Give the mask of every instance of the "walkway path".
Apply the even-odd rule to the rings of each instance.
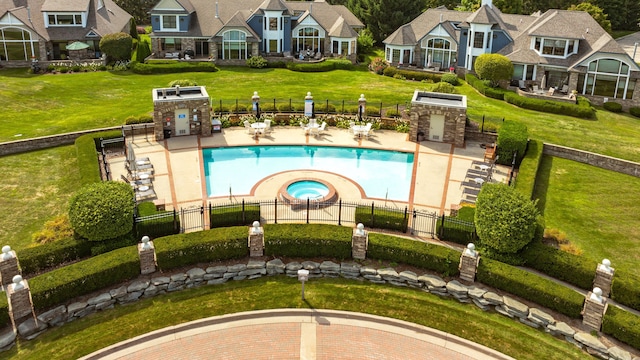
[[[450,334],[408,322],[366,314],[331,310],[279,309],[273,310],[239,313],[208,318],[163,329],[131,339],[101,350],[82,358],[86,360],[102,359],[137,360],[174,359],[232,359],[236,360],[285,359],[317,360],[366,359],[441,360],[513,359],[496,351]]]

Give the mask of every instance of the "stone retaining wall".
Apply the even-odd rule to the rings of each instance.
[[[545,143],[543,149],[543,154],[546,155],[568,159],[602,168],[637,177],[640,177],[640,163],[625,160],[595,153],[575,149],[558,145]]]
[[[37,316],[38,324],[32,319],[18,326],[19,335],[28,340],[35,338],[50,327],[59,326],[99,311],[113,308],[117,304],[125,304],[162,294],[200,286],[221,284],[230,281],[249,280],[267,276],[284,275],[297,278],[299,269],[309,270],[309,279],[325,277],[332,278],[341,277],[381,284],[387,283],[395,286],[416,288],[443,297],[451,297],[463,303],[472,303],[484,311],[494,310],[503,315],[566,340],[599,358],[620,360],[627,359],[640,360],[640,358],[616,346],[608,347],[597,338],[588,333],[573,328],[564,322],[558,321],[551,315],[540,309],[528,306],[508,296],[502,296],[490,290],[476,285],[468,286],[454,280],[447,282],[438,276],[429,274],[419,275],[410,271],[403,271],[399,273],[393,268],[384,268],[378,269],[353,262],[335,263],[331,261],[316,262],[310,261],[285,263],[279,259],[267,261],[255,260],[228,266],[221,265],[204,268],[195,267],[185,272],[167,276],[157,276],[150,279],[139,279],[129,284],[108,290],[88,299],[59,306]],[[10,327],[0,332],[0,351],[8,350],[15,344],[16,335]]]
[[[122,128],[119,126],[89,130],[55,135],[19,140],[8,142],[0,143],[0,156],[8,155],[42,149],[73,144],[77,138],[83,135],[93,133],[112,130],[118,130]]]

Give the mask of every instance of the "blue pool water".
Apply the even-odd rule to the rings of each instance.
[[[363,188],[367,197],[404,201],[408,201],[414,157],[413,153],[407,153],[394,151],[338,147],[300,146],[250,146],[244,147],[209,148],[203,149],[204,169],[208,197],[229,196],[230,192],[235,196],[247,195],[258,181],[275,173],[293,170],[321,170],[339,174],[356,182]]]
[[[329,188],[325,185],[319,182],[311,180],[304,180],[302,181],[297,181],[293,183],[287,187],[287,193],[297,199],[318,199],[327,196],[329,192]]]

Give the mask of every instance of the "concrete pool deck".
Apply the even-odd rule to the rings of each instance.
[[[356,138],[347,129],[330,128],[319,137],[308,136],[298,127],[282,127],[278,126],[268,135],[255,139],[242,128],[228,128],[209,137],[189,136],[175,137],[157,142],[140,134],[133,139],[133,146],[136,157],[149,157],[155,172],[153,186],[158,198],[164,200],[167,210],[206,205],[210,203],[249,200],[271,200],[275,198],[280,187],[289,180],[304,176],[316,176],[331,182],[336,188],[342,200],[385,201],[385,199],[367,197],[358,184],[337,174],[308,170],[279,173],[259,181],[249,194],[232,194],[222,197],[207,197],[203,166],[202,149],[212,147],[264,145],[308,145],[370,148],[410,152],[414,153],[413,183],[408,201],[386,201],[386,206],[425,210],[440,214],[449,212],[452,204],[458,204],[462,198],[461,184],[474,160],[483,161],[484,151],[477,142],[467,142],[464,148],[457,148],[450,144],[426,141],[419,143],[408,141],[408,134],[391,131],[376,131],[368,138]],[[114,180],[126,174],[124,157],[110,158],[110,166]],[[495,166],[493,181],[506,181],[508,167]],[[247,172],[251,170],[239,168],[238,172]]]

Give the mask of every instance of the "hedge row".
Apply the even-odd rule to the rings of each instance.
[[[610,335],[619,340],[632,346],[637,349],[640,349],[640,316],[622,310],[615,306],[608,306],[606,313],[603,319],[602,328],[603,333]]]
[[[504,95],[505,97],[506,90],[499,88],[494,88],[490,86],[487,82],[479,79],[475,76],[471,74],[466,74],[465,79],[469,84],[482,94],[488,97],[493,98],[500,100],[505,100]]]
[[[589,260],[582,256],[577,256],[554,248],[543,244],[542,242],[536,240],[529,245],[526,250],[521,253],[526,263],[526,266],[532,268],[552,277],[566,282],[586,290],[592,289],[593,282],[597,265],[595,261]]]
[[[204,231],[185,234],[179,234],[158,238],[154,240],[158,267],[163,270],[167,270],[189,265],[200,263],[204,263],[237,258],[241,258],[248,255],[247,238],[247,227],[229,227],[227,228],[220,228]]]
[[[65,263],[71,262],[83,258],[91,256],[91,248],[94,244],[86,240],[69,238],[18,251],[18,256],[23,276],[28,277],[33,274],[38,273]]]
[[[519,166],[526,153],[528,138],[528,130],[526,125],[520,122],[508,120],[503,122],[503,123],[498,131],[497,146],[497,153],[496,162],[503,165],[511,165],[513,160],[513,155],[516,154],[516,166]]]
[[[519,168],[518,174],[515,180],[515,188],[529,199],[532,199],[539,166],[542,159],[544,144],[538,140],[529,140],[528,146],[524,157]]]
[[[214,208],[210,217],[210,228],[234,226],[251,225],[255,221],[260,219],[260,203],[246,203],[244,204],[221,208]]]
[[[551,280],[546,279],[516,267],[483,257],[482,257],[477,271],[476,280],[488,286],[502,290],[573,318],[580,318],[582,307],[584,300],[584,296],[570,289]]]
[[[292,71],[301,72],[324,72],[341,69],[344,70],[350,70],[354,67],[350,60],[326,60],[326,61],[310,63],[290,62],[286,63],[286,68]]]
[[[264,226],[265,232],[265,255],[270,256],[301,257],[326,257],[340,259],[346,259],[351,258],[351,248],[352,228],[334,225],[312,224],[284,224],[282,225],[270,224]],[[245,240],[247,228],[243,228],[245,232]]]
[[[611,298],[619,303],[630,307],[636,310],[640,311],[640,278],[636,275],[617,273],[614,277],[611,292]]]
[[[0,296],[0,327],[2,327],[10,325],[11,323],[9,312],[8,300],[6,296]]]
[[[588,119],[593,118],[595,114],[595,110],[587,99],[583,97],[578,97],[578,104],[573,104],[556,101],[537,99],[524,97],[512,92],[507,92],[504,96],[505,101],[521,108],[544,112],[571,116]]]
[[[389,67],[385,68],[383,72],[385,76],[393,77],[397,75],[401,76],[406,79],[410,80],[421,81],[427,80],[432,81],[436,83],[441,81],[442,75],[436,73],[432,73],[420,71],[399,69],[390,65]]]
[[[78,166],[82,185],[86,185],[96,183],[101,181],[100,169],[97,158],[97,150],[98,152],[100,138],[107,139],[117,138],[123,135],[119,130],[108,131],[88,134],[81,136],[76,139],[75,144],[78,161]]]
[[[163,74],[172,73],[195,72],[215,72],[219,70],[214,63],[206,62],[185,62],[163,63],[153,63],[135,63],[132,68],[132,72],[139,74]]]
[[[474,224],[470,225],[462,224],[457,217],[444,216],[444,222],[441,220],[437,221],[436,228],[436,232],[440,240],[452,242],[464,245],[466,245],[472,242],[476,244],[478,240]]]
[[[370,233],[367,254],[368,258],[380,260],[386,260],[413,266],[438,272],[444,276],[455,276],[459,274],[458,266],[460,255],[458,251],[441,246],[425,244],[426,243],[384,234]]]
[[[372,209],[372,207],[364,206],[358,206],[356,209],[355,218],[355,222],[364,224],[365,227],[377,229],[387,229],[406,233],[408,225],[408,217],[405,212],[405,210],[394,210]]]
[[[126,281],[137,277],[140,273],[140,264],[136,245],[124,248],[118,249],[111,252],[93,257],[85,261],[78,262],[46,273],[35,277],[29,280],[34,307],[39,310],[44,310],[76,298]]]

